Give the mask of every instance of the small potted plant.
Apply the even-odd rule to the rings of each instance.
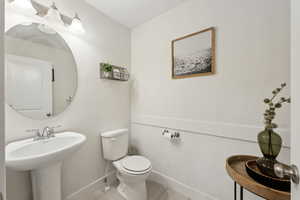
[[[103,72],[103,76],[106,78],[112,77],[112,72],[113,66],[111,64],[107,63],[102,63],[101,66]]]
[[[259,133],[257,137],[260,149],[263,155],[264,156],[256,160],[257,164],[261,172],[272,177],[277,177],[274,173],[274,166],[277,162],[276,158],[280,152],[282,145],[282,140],[279,134],[274,131],[278,126],[273,121],[276,115],[276,111],[281,108],[282,108],[283,104],[291,102],[291,98],[282,97],[277,101],[275,103],[275,99],[286,86],[286,83],[282,83],[280,87],[272,91],[273,97],[264,99],[264,103],[268,106],[264,114],[265,125],[265,129]]]

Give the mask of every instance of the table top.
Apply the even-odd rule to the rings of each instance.
[[[230,177],[241,186],[245,188],[245,189],[262,197],[269,200],[290,200],[290,193],[288,192],[280,191],[263,185],[257,182],[250,177],[247,172],[246,169],[245,165],[246,161],[256,159],[258,158],[254,156],[241,155],[237,155],[231,157],[227,159],[226,164],[226,169]]]

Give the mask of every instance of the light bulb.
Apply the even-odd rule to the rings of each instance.
[[[64,26],[64,22],[62,20],[61,15],[56,6],[54,2],[51,7],[48,9],[47,13],[44,17],[44,19],[51,23],[56,24],[54,25],[59,25]]]
[[[77,13],[76,13],[74,18],[73,18],[71,23],[69,27],[69,30],[74,33],[83,34],[85,33],[85,31],[83,27],[82,23]]]
[[[25,13],[23,14],[28,14],[35,15],[36,13],[36,11],[32,4],[31,0],[15,0],[10,3],[10,4],[13,8],[19,11]]]

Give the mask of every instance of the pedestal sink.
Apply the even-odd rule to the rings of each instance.
[[[11,143],[6,146],[6,166],[12,169],[20,171],[25,171],[30,170],[31,172],[32,183],[34,200],[61,200],[61,166],[64,159],[79,149],[86,139],[86,137],[78,133],[72,132],[64,132],[55,135],[55,137],[35,141],[32,139],[27,139]]]

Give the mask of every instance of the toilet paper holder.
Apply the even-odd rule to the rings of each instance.
[[[169,133],[171,132],[167,129],[164,129],[162,133],[163,136],[170,135],[168,136],[172,139],[179,139],[180,137],[180,132],[176,131],[172,133]]]

